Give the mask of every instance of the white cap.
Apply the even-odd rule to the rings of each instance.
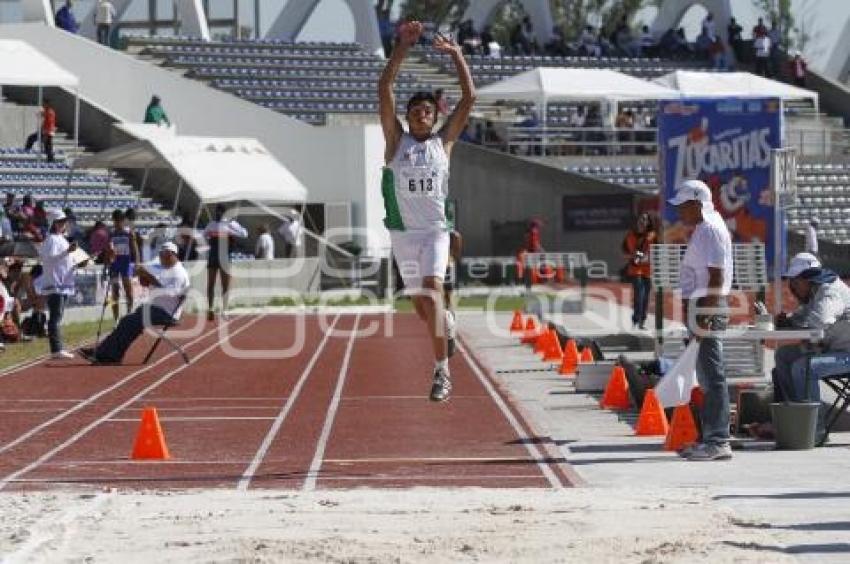
[[[712,196],[709,188],[703,181],[693,179],[684,181],[678,188],[674,197],[668,200],[668,203],[674,206],[678,206],[689,201],[698,201],[702,203],[704,209],[707,208],[706,204],[712,205]]]
[[[783,278],[793,278],[798,276],[803,272],[811,268],[820,268],[821,264],[817,257],[810,253],[803,252],[796,255],[791,259],[789,266],[785,273],[783,274]]]
[[[161,245],[159,250],[160,252],[167,251],[175,254],[179,253],[177,245],[172,242],[166,242]]]
[[[53,209],[47,212],[47,217],[49,224],[53,225],[52,224],[58,221],[66,220],[68,218],[63,211],[59,209]]]

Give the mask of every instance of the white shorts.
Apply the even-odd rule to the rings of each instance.
[[[443,281],[449,260],[449,233],[444,231],[390,231],[393,255],[397,264],[405,286],[405,290],[421,290],[424,277],[433,277]]]

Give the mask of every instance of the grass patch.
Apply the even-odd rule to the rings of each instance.
[[[6,343],[5,352],[0,353],[0,370],[31,360],[49,353],[48,339],[44,338],[35,338],[30,342]],[[93,340],[96,335],[98,322],[84,322],[72,323],[62,326],[63,341],[66,349],[71,350]],[[104,321],[104,330],[108,331],[110,327],[110,321]]]

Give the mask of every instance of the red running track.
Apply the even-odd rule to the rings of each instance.
[[[576,475],[534,431],[516,407],[500,392],[473,355],[464,346],[450,362],[455,387],[450,402],[435,404],[427,400],[433,363],[420,322],[412,315],[342,315],[318,316],[268,315],[236,318],[219,324],[197,321],[197,332],[179,337],[193,361],[188,366],[164,346],[150,365],[139,363],[150,343],[147,336],[133,347],[124,366],[92,367],[78,361],[60,364],[44,361],[17,371],[0,374],[0,490],[40,489],[68,485],[146,488],[257,488],[314,489],[371,487],[456,486],[499,487],[566,487],[578,483]],[[173,459],[166,461],[135,461],[128,458],[143,406],[156,406]]]

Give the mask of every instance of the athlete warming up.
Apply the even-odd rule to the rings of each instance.
[[[445,401],[451,393],[451,382],[447,358],[446,309],[443,300],[443,280],[449,257],[449,229],[444,206],[448,195],[449,159],[453,145],[464,130],[475,99],[474,85],[469,68],[457,43],[439,34],[434,37],[433,49],[450,56],[457,70],[462,94],[453,112],[438,133],[433,132],[437,116],[437,101],[431,92],[417,92],[407,101],[406,109],[407,133],[397,117],[393,85],[403,60],[410,48],[418,42],[423,30],[422,22],[412,21],[401,24],[391,57],[380,78],[378,86],[380,119],[386,143],[382,189],[386,211],[385,225],[390,230],[392,249],[406,288],[411,295],[417,314],[426,324],[433,348],[435,363],[430,399],[434,401]]]

